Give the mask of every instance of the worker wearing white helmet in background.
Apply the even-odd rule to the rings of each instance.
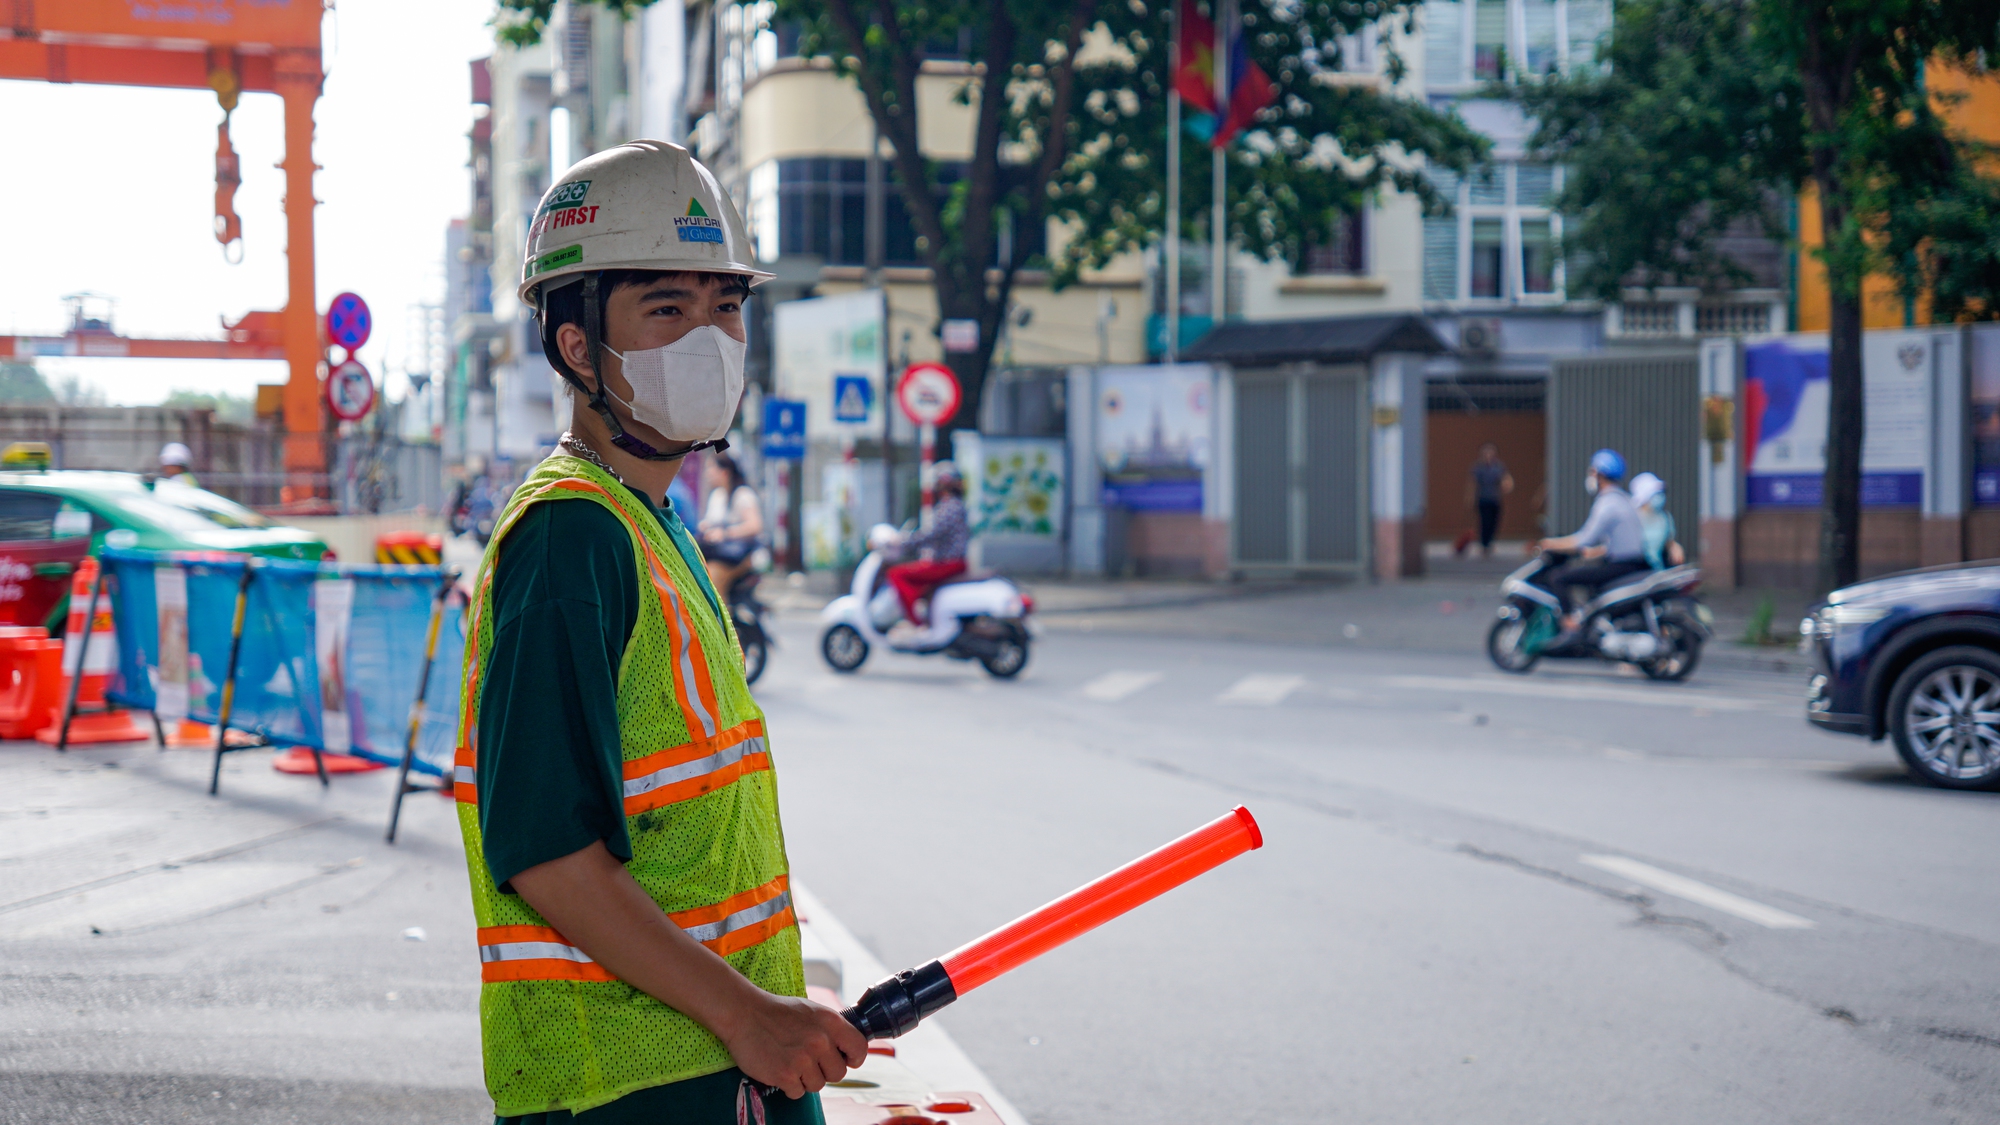
[[[832,1009],[805,1000],[803,972],[765,721],[743,680],[740,649],[693,540],[663,498],[687,452],[724,445],[741,396],[745,299],[769,275],[757,267],[738,213],[707,169],[674,144],[638,140],[584,159],[547,191],[531,223],[520,294],[537,311],[546,357],[569,386],[572,426],[499,513],[477,582],[454,782],[471,878],[482,966],[482,1026],[488,1087],[502,1121],[541,1125],[587,1111],[590,1123],[753,1121],[802,1125],[822,1120],[814,1092],[866,1058],[866,1041]]]
[[[192,454],[188,446],[179,442],[170,442],[163,446],[159,455],[159,474],[162,479],[170,480],[192,487],[198,487],[197,481],[191,470]]]

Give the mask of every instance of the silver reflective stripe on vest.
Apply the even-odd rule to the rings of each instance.
[[[483,963],[538,959],[558,959],[581,963],[594,963],[592,958],[576,947],[554,942],[526,941],[499,943],[480,946],[480,958]]]
[[[623,796],[628,799],[645,794],[661,787],[703,776],[734,764],[748,756],[764,753],[767,749],[764,737],[752,737],[706,757],[668,767],[643,776],[626,780],[623,784]]]
[[[732,914],[714,923],[684,928],[685,932],[695,940],[704,943],[713,941],[729,933],[771,918],[781,913],[790,906],[790,897],[787,891],[771,899]]]
[[[691,660],[691,646],[695,641],[692,615],[683,613],[682,599],[674,585],[658,570],[656,561],[648,555],[648,565],[652,568],[657,590],[665,594],[671,604],[664,608],[677,619],[687,622],[686,632],[675,628],[669,632],[678,636],[679,641],[674,655],[678,673],[685,686],[688,704],[707,738],[714,738],[718,732],[717,719],[707,711],[701,698]],[[668,548],[679,551],[670,541]]]
[[[476,785],[476,767],[459,765],[455,767],[453,778],[456,784]]]

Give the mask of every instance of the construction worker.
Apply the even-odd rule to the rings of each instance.
[[[200,487],[191,469],[192,455],[188,446],[179,442],[170,442],[163,446],[159,455],[159,478],[192,487]]]
[[[574,419],[552,455],[532,471],[502,509],[476,579],[455,777],[482,959],[481,1020],[488,1088],[502,1122],[820,1123],[816,1091],[865,1059],[867,1042],[833,1010],[807,1001],[765,720],[744,683],[737,641],[690,534],[663,499],[685,453],[722,446],[742,393],[743,303],[763,279],[737,212],[710,172],[676,144],[635,140],[576,163],[544,196],[530,229],[520,297],[537,311],[546,356],[566,382]]]

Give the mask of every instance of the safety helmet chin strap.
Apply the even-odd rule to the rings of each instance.
[[[730,447],[726,438],[696,442],[674,450],[662,451],[628,432],[612,410],[606,391],[606,377],[602,360],[602,307],[600,303],[600,272],[589,272],[582,279],[583,327],[589,361],[596,376],[596,387],[587,388],[569,372],[562,373],[574,386],[588,394],[588,405],[606,425],[614,447],[640,460],[657,461],[675,460],[695,451],[712,448],[720,452]]]

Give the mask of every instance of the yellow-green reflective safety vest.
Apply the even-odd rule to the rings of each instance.
[[[614,978],[518,897],[497,892],[483,858],[475,773],[479,689],[493,638],[491,578],[500,543],[529,505],[555,501],[595,503],[616,515],[630,535],[641,606],[618,673],[617,706],[621,738],[624,808],[633,855],[626,867],[670,919],[768,992],[804,996],[803,968],[763,716],[746,687],[734,629],[716,614],[667,532],[608,473],[578,458],[558,453],[541,463],[505,506],[479,571],[468,639],[454,782],[471,881],[482,968],[481,1021],[488,1089],[501,1116],[595,1108],[627,1093],[724,1070],[734,1063],[721,1041],[689,1017]]]

